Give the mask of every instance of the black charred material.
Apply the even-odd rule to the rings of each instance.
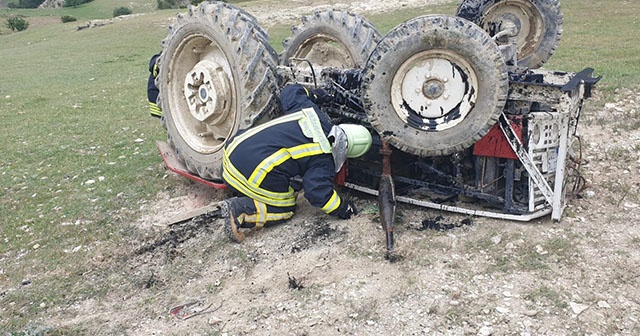
[[[287,273],[288,279],[288,286],[290,289],[294,289],[299,290],[303,289],[304,287],[303,283],[299,280]]]
[[[422,226],[416,230],[420,231],[427,230],[442,231],[446,231],[465,226],[473,225],[473,220],[466,218],[457,223],[448,222],[450,223],[446,223],[443,216],[438,216],[434,218],[429,218],[422,221]]]

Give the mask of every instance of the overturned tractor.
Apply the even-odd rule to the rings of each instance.
[[[539,69],[554,53],[562,34],[562,14],[557,0],[464,0],[458,7],[456,16],[432,15],[416,17],[400,24],[383,37],[368,20],[356,14],[339,10],[323,10],[304,17],[284,42],[284,50],[279,56],[270,45],[268,34],[248,12],[223,2],[205,2],[178,16],[163,44],[156,84],[160,91],[158,103],[163,112],[163,124],[168,134],[168,143],[159,144],[168,166],[184,175],[216,187],[221,186],[221,158],[225,141],[237,132],[279,116],[279,91],[286,83],[297,82],[311,89],[322,88],[334,98],[323,108],[336,123],[358,123],[367,127],[374,138],[374,146],[365,157],[349,161],[340,183],[349,188],[379,196],[382,208],[397,201],[466,214],[525,221],[551,214],[553,220],[560,220],[566,204],[567,193],[580,185],[577,129],[583,103],[599,78],[593,78],[591,68],[575,73]],[[384,221],[393,221],[392,213],[380,214]]]

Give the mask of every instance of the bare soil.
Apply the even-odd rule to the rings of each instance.
[[[136,223],[132,223],[131,239],[93,256],[97,271],[86,275],[88,281],[107,286],[108,295],[99,300],[88,298],[66,307],[56,307],[42,324],[64,330],[80,329],[94,335],[544,335],[640,335],[640,255],[639,204],[640,132],[637,125],[640,91],[620,90],[610,102],[598,96],[589,101],[581,123],[586,190],[572,200],[561,222],[553,222],[547,217],[527,223],[463,216],[399,204],[395,238],[402,258],[392,263],[385,259],[385,238],[379,222],[375,198],[352,193],[360,212],[354,219],[343,221],[324,215],[299,196],[298,214],[288,223],[251,234],[242,244],[233,244],[223,235],[222,220],[203,216],[168,228],[162,224],[170,216],[226,197],[223,192],[184,181],[182,189],[159,195],[156,203],[149,205]],[[260,1],[245,7],[262,22],[272,20],[292,20],[316,5],[339,5],[330,1],[311,0],[278,2],[282,8],[273,9],[273,2]],[[355,11],[386,10],[392,6],[419,6],[435,1],[341,2]],[[170,314],[169,308],[195,301],[197,309],[209,308],[203,313],[182,321]],[[184,179],[170,174],[167,178]]]

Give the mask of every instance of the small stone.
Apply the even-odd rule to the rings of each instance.
[[[573,302],[570,302],[569,305],[574,313],[574,314],[578,315],[584,311],[585,310],[589,308],[589,305],[581,304]]]
[[[484,336],[488,336],[492,335],[493,331],[491,327],[487,326],[484,326],[480,328],[478,332],[478,335]]]
[[[545,255],[549,253],[548,252],[544,250],[544,248],[540,245],[536,245],[535,248],[536,248],[536,252],[541,255]]]
[[[212,317],[208,319],[207,323],[212,326],[215,325],[222,323],[224,321],[221,318],[217,317]]]
[[[611,306],[605,301],[601,301],[603,300],[597,302],[598,309],[599,308],[611,308]]]
[[[503,314],[506,314],[510,312],[509,308],[503,307],[499,307],[501,306],[497,307],[496,306],[496,311]]]
[[[539,311],[531,309],[533,310],[525,310],[523,313],[523,315],[530,317],[533,317],[537,315]]]
[[[32,248],[35,250],[39,249],[40,248],[40,244],[34,244]]]

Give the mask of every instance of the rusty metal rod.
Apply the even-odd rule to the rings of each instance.
[[[391,168],[390,157],[392,152],[386,141],[382,141],[382,148],[379,150],[383,157],[382,168],[382,173],[379,185],[378,201],[380,218],[382,226],[385,231],[387,252],[385,257],[390,260],[395,260],[395,254],[394,237],[393,235],[396,203],[395,194],[395,190],[391,174]]]

